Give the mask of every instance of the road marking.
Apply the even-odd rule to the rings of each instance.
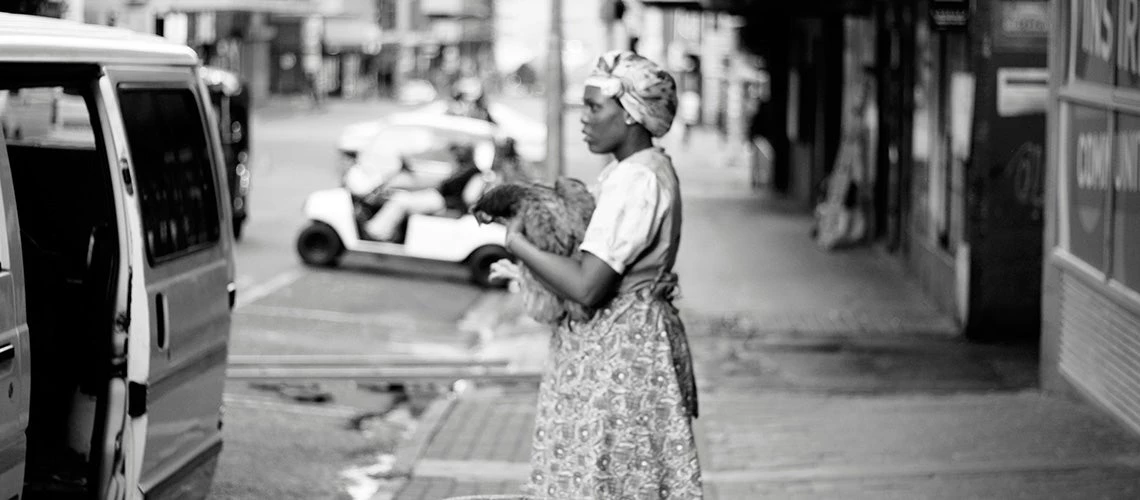
[[[366,412],[365,410],[344,406],[323,404],[319,406],[283,402],[269,398],[227,393],[223,397],[224,404],[228,406],[245,408],[266,410],[314,416],[342,419],[354,418]]]
[[[1110,467],[1140,467],[1140,455],[1128,455],[1097,456],[1065,459],[1032,457],[1008,460],[980,460],[965,462],[938,461],[922,463],[872,465],[810,466],[784,468],[716,471],[706,470],[702,472],[703,481],[711,483],[768,483],[870,479],[940,475],[979,475],[1063,471]],[[530,471],[530,464],[523,462],[424,459],[415,464],[413,476],[485,481],[525,481]]]
[[[531,470],[530,464],[523,462],[450,460],[422,459],[415,465],[412,475],[416,477],[440,477],[458,480],[474,480],[491,482],[496,481],[512,481],[525,480]]]
[[[283,288],[292,284],[302,277],[303,273],[299,270],[292,270],[284,273],[280,274],[266,282],[251,287],[247,289],[239,289],[235,303],[235,309],[243,308],[250,304]]]
[[[318,309],[288,307],[264,305],[248,305],[243,309],[243,313],[264,316],[323,321],[336,323],[355,324],[379,324],[407,328],[413,328],[423,322],[405,313],[355,313]]]
[[[707,481],[720,483],[817,481],[945,475],[973,475],[1019,473],[1073,470],[1108,467],[1140,467],[1140,455],[1113,455],[1096,457],[1060,458],[1027,457],[1020,459],[998,460],[977,460],[965,462],[942,461],[918,462],[902,464],[821,466],[763,470],[712,471],[702,474]]]

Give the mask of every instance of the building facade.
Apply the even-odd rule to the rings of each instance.
[[[1047,88],[1046,50],[1048,37],[1047,2],[1038,0],[997,0],[989,2],[920,2],[913,4],[914,34],[914,112],[910,160],[900,164],[910,183],[902,238],[912,267],[933,300],[958,318],[967,337],[985,341],[1032,340],[1039,334],[1042,260],[1045,99]]]
[[[1048,31],[1046,0],[954,1],[847,0],[838,2],[806,1],[789,5],[760,2],[705,2],[706,8],[723,9],[744,17],[740,43],[764,58],[770,77],[769,109],[757,115],[752,132],[766,137],[775,151],[772,189],[816,212],[816,235],[842,230],[836,245],[879,245],[909,267],[932,301],[957,320],[967,338],[985,341],[1034,341],[1041,331],[1041,310],[1046,66]]]
[[[1137,48],[1137,3],[1133,0],[1120,2],[1063,0],[1052,2],[1051,21],[1055,36],[1051,39],[1046,212],[1042,357],[1041,370],[1045,388],[1075,393],[1094,402],[1140,433],[1140,186],[1140,53]]]

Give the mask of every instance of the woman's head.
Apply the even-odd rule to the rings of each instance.
[[[628,141],[639,136],[661,137],[670,129],[677,107],[676,85],[672,76],[650,60],[628,51],[613,51],[600,57],[590,77],[586,80],[583,98],[585,108],[582,117],[584,139],[593,153],[612,153]]]

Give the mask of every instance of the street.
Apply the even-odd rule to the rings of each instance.
[[[262,109],[253,120],[254,159],[250,219],[236,248],[238,300],[233,319],[230,355],[333,354],[439,357],[464,355],[467,341],[456,331],[456,322],[483,291],[468,283],[464,267],[350,257],[335,269],[313,269],[302,265],[294,249],[295,238],[304,221],[300,208],[306,196],[316,189],[337,186],[335,141],[344,125],[381,116],[397,108],[394,104],[372,101],[334,104],[332,110],[310,111],[302,104],[285,103]],[[226,385],[225,445],[211,497],[221,499],[260,498],[294,499],[351,498],[354,468],[376,466],[414,422],[402,393],[355,387],[353,383],[295,384],[261,384],[231,381]]]
[[[685,187],[687,232],[677,264],[684,292],[679,302],[690,336],[703,405],[696,429],[708,499],[786,498],[1036,498],[1048,492],[1067,498],[1133,498],[1139,487],[1134,474],[1140,443],[1082,405],[1037,393],[1037,351],[1030,345],[971,345],[956,337],[954,324],[922,297],[901,270],[867,248],[829,254],[813,246],[807,232],[811,217],[782,201],[749,192],[745,169],[727,167],[715,133],[704,132],[686,149],[664,139]],[[378,357],[377,367],[422,360],[488,356],[533,370],[542,368],[548,332],[520,317],[506,294],[471,287],[462,267],[350,257],[335,269],[303,267],[292,246],[303,221],[299,206],[309,191],[335,185],[333,144],[342,126],[397,109],[386,103],[340,101],[312,113],[301,104],[269,107],[257,117],[252,217],[237,250],[239,285],[229,364],[266,355],[350,355]],[[535,386],[482,384],[466,392],[435,384],[366,384],[296,381],[270,384],[230,379],[225,394],[225,444],[210,497],[217,499],[294,498],[435,500],[463,494],[516,492],[526,475]],[[577,143],[576,110],[566,112],[566,175],[591,180],[604,163]],[[500,308],[502,315],[488,336],[460,328],[471,316]],[[536,119],[542,108],[532,100],[503,101]],[[1048,436],[1072,436],[1054,443]]]
[[[0,388],[0,498],[184,498],[222,500],[758,499],[1139,499],[1140,487],[1140,58],[1134,10],[1113,2],[1076,0],[767,2],[736,0],[226,0],[21,0],[0,5]]]

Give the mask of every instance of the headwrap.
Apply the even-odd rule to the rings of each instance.
[[[604,95],[616,98],[631,117],[643,126],[655,137],[661,137],[670,130],[677,108],[676,84],[672,76],[652,61],[629,51],[611,51],[600,56],[584,85],[599,87]]]

